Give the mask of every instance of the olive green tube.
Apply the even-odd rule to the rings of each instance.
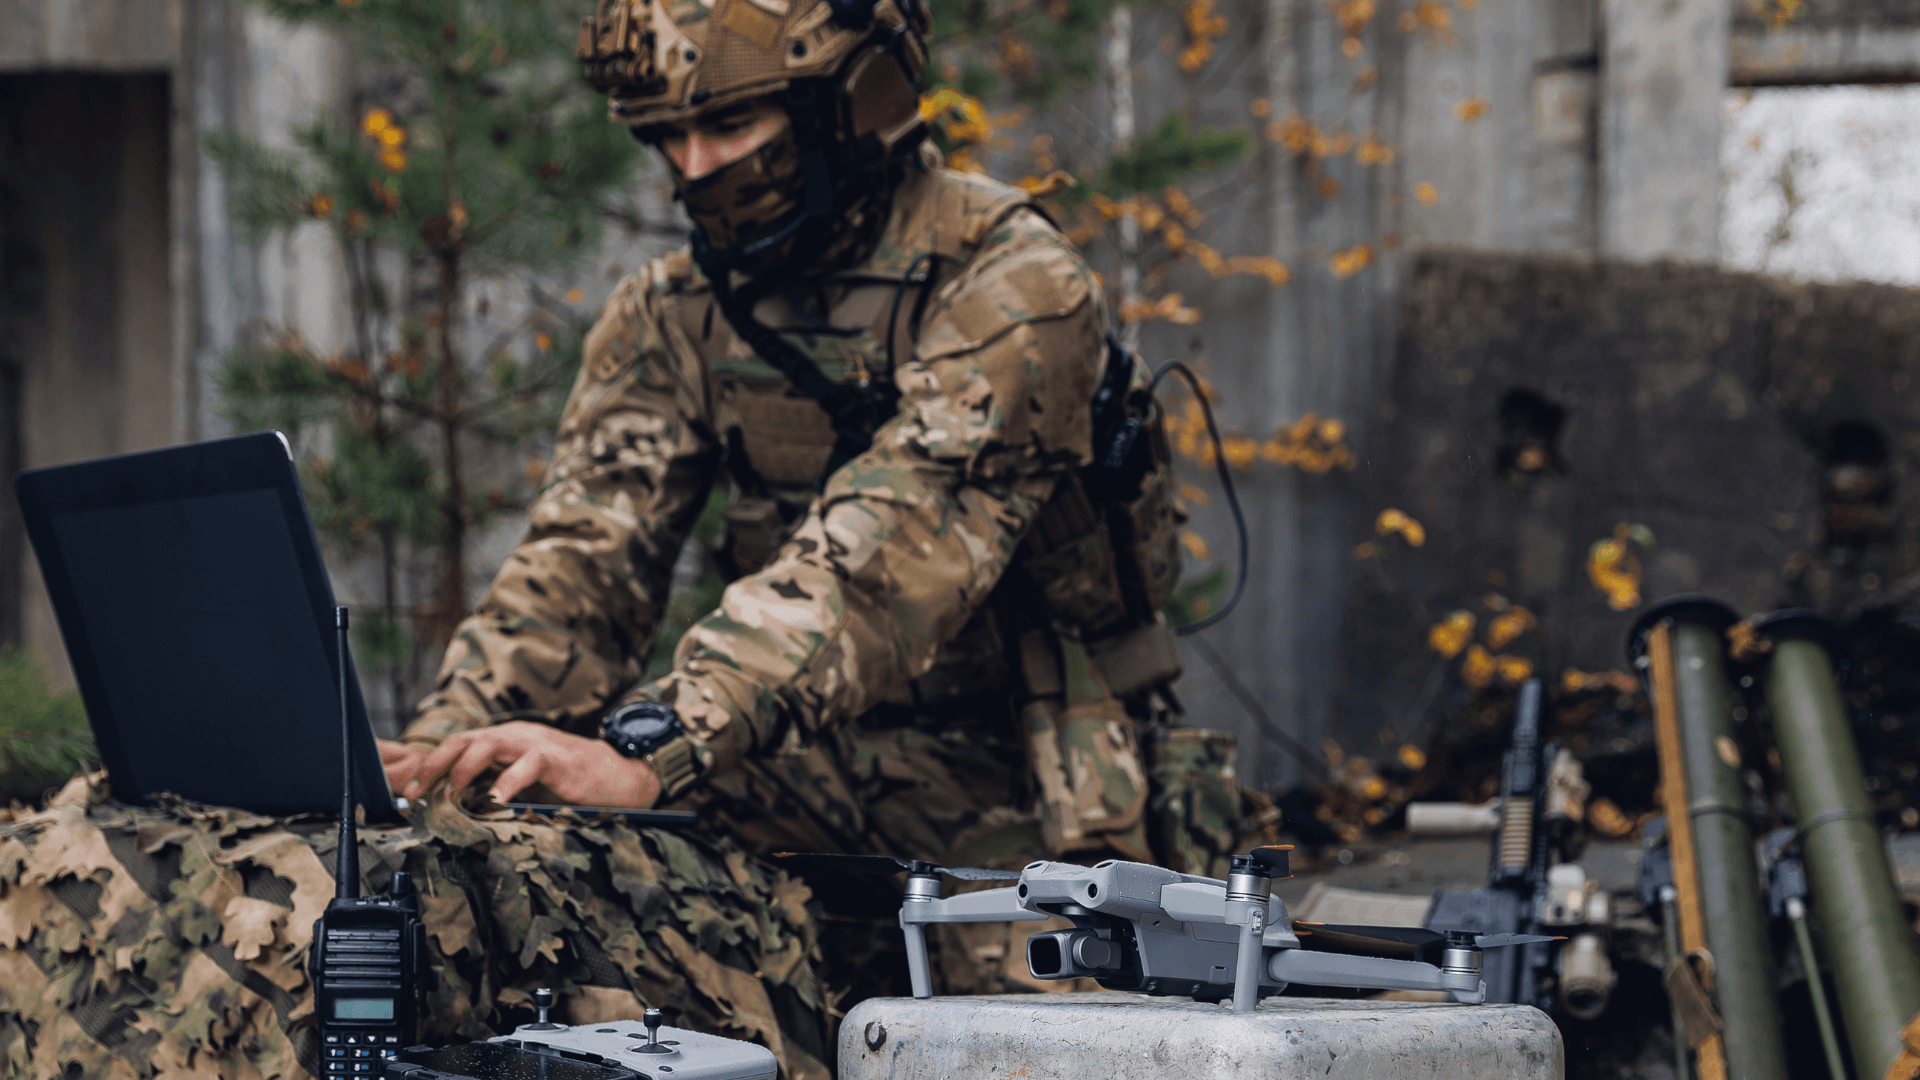
[[[1911,950],[1886,854],[1865,789],[1859,756],[1826,650],[1813,639],[1776,636],[1764,688],[1801,838],[1802,856],[1808,874],[1813,923],[1819,934],[1820,951],[1832,973],[1855,1076],[1864,1080],[1883,1077],[1901,1049],[1901,1028],[1920,1011],[1920,966]]]
[[[1771,962],[1771,951],[1732,725],[1730,695],[1720,634],[1711,627],[1680,621],[1673,628],[1675,682],[1685,774],[1698,870],[1698,887],[1707,943],[1714,960],[1714,994],[1724,1029],[1724,1050],[1729,1080],[1787,1080]]]

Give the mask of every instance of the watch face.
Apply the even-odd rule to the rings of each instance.
[[[651,751],[681,732],[681,726],[677,715],[671,706],[650,702],[640,702],[627,705],[615,710],[606,720],[606,729],[609,739],[630,754],[643,754]]]

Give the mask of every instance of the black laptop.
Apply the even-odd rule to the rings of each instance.
[[[341,742],[333,624],[335,600],[285,437],[269,432],[24,472],[14,480],[18,499],[113,791],[122,802],[147,803],[160,792],[276,815],[337,811],[340,804]],[[356,800],[372,818],[386,818],[395,812],[357,678],[348,679]]]

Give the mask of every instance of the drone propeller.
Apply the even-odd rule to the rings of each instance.
[[[919,875],[938,874],[965,881],[1012,881],[1021,878],[1020,872],[977,868],[948,868],[917,860],[901,860],[893,857],[855,854],[777,852],[772,857],[790,865],[815,865],[857,874],[884,876],[905,872]]]
[[[1470,945],[1481,949],[1498,948],[1560,940],[1556,936],[1507,933],[1497,934],[1477,934],[1469,931],[1432,929],[1415,927],[1354,925],[1295,922],[1296,932],[1301,935],[1303,947],[1310,950],[1411,959],[1449,944]]]

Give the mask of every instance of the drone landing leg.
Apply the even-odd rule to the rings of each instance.
[[[924,928],[923,924],[906,922],[902,920],[902,927],[905,937],[912,996],[917,999],[931,998],[931,983]]]
[[[1259,979],[1265,929],[1264,908],[1255,908],[1247,922],[1241,926],[1236,965],[1232,1010],[1235,1014],[1252,1012],[1258,1004]]]

